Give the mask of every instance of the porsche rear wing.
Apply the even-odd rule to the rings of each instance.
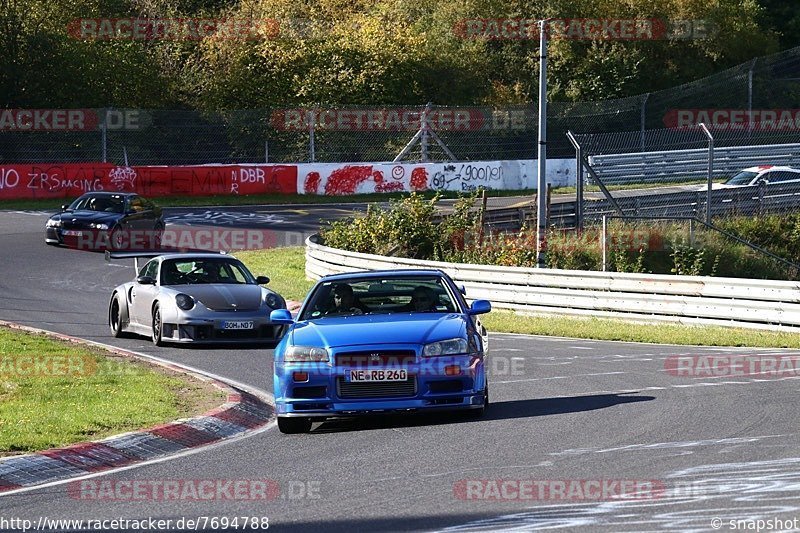
[[[134,268],[137,273],[139,270],[139,259],[151,259],[162,255],[182,253],[174,250],[162,250],[140,251],[131,251],[127,252],[123,251],[115,251],[105,250],[105,260],[108,261],[119,259],[134,259]],[[227,253],[223,251],[216,252],[212,251],[204,251],[201,253],[205,253],[225,255]],[[192,253],[196,254],[197,252],[184,252],[188,254]]]

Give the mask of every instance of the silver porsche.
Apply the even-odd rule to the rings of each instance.
[[[271,281],[265,276],[254,277],[242,262],[230,255],[214,253],[172,253],[106,252],[106,259],[136,258],[136,279],[116,287],[111,295],[108,310],[108,323],[113,335],[118,338],[129,332],[149,336],[157,347],[165,343],[219,343],[242,342],[273,343],[280,340],[286,327],[270,322],[271,310],[287,308],[285,299],[275,292],[261,286]],[[138,261],[143,259],[150,259],[140,269]]]

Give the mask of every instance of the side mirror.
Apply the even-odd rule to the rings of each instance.
[[[257,284],[261,285],[265,285],[269,283],[270,282],[270,278],[266,276],[257,276],[256,281]]]
[[[471,305],[468,314],[471,315],[476,315],[488,313],[491,311],[491,303],[486,300],[475,300]]]
[[[68,204],[62,204],[61,207],[61,211],[63,212],[67,211],[68,207],[69,207]]]
[[[458,289],[462,295],[466,295],[466,289],[464,285],[463,284],[459,284],[458,287]]]
[[[143,276],[138,276],[136,279],[137,283],[144,285],[156,285],[156,279],[150,276],[141,275]]]
[[[277,324],[290,324],[294,323],[290,311],[287,309],[275,309],[270,314],[270,322]]]

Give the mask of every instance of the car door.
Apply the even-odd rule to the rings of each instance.
[[[131,305],[130,310],[132,320],[137,323],[149,327],[151,324],[152,316],[151,311],[153,302],[157,294],[159,287],[158,282],[153,285],[139,283],[135,280],[134,285],[131,291]],[[153,259],[140,269],[138,276],[148,276],[158,280],[159,260]]]
[[[130,229],[142,233],[152,229],[152,224],[150,220],[150,217],[141,197],[134,195],[129,197],[126,212],[126,217]]]

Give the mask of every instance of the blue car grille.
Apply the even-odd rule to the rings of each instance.
[[[365,368],[374,365],[381,366],[402,367],[416,363],[417,358],[414,350],[377,350],[342,352],[336,353],[336,365],[342,367],[352,367]]]
[[[392,397],[408,397],[415,396],[417,391],[417,383],[416,376],[410,376],[406,381],[384,382],[351,382],[345,381],[344,377],[340,376],[337,379],[337,390],[339,398],[369,398]]]

